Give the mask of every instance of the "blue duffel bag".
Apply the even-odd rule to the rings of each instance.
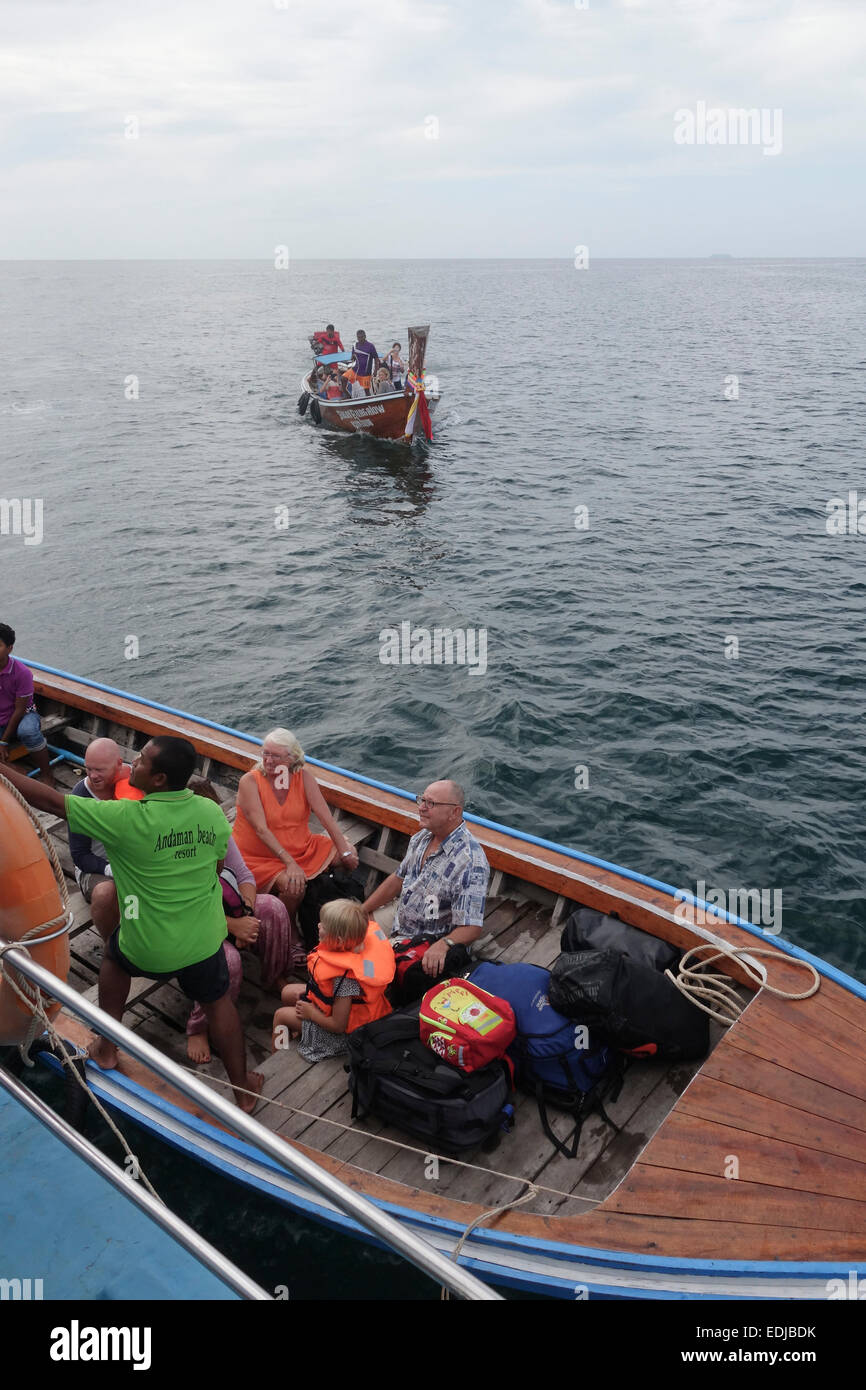
[[[508,1002],[515,1014],[517,1036],[507,1051],[515,1066],[517,1085],[535,1096],[544,1133],[560,1153],[572,1159],[577,1153],[583,1121],[594,1108],[616,1130],[605,1111],[603,1101],[617,1099],[622,1083],[624,1060],[605,1044],[594,1046],[583,1025],[555,1011],[549,1003],[550,971],[534,965],[483,963],[477,966],[468,977],[473,983]],[[547,1111],[549,1105],[574,1117],[575,1129],[566,1141],[561,1140],[552,1129]]]

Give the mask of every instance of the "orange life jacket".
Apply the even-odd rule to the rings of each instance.
[[[144,799],[144,793],[132,786],[128,776],[117,781],[114,788],[114,795],[115,799],[126,799],[137,801]]]
[[[395,962],[393,950],[384,932],[375,920],[370,919],[362,952],[332,950],[321,945],[309,954],[307,963],[310,977],[307,994],[326,1016],[331,1015],[336,984],[347,976],[354,978],[361,988],[361,994],[352,998],[347,1033],[368,1022],[381,1018],[391,1012],[391,1006],[385,997],[385,990],[395,974]]]

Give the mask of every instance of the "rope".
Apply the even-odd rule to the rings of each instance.
[[[701,973],[709,968],[714,961],[725,958],[737,961],[749,978],[775,996],[793,1001],[804,1000],[815,994],[820,987],[820,975],[811,963],[786,956],[782,957],[787,963],[810,970],[814,980],[809,988],[801,992],[786,991],[770,984],[764,975],[751,965],[748,957],[767,956],[779,959],[780,954],[777,949],[744,947],[737,948],[725,946],[716,950],[716,943],[702,942],[687,951],[681,959],[678,976],[666,969],[665,975],[693,1004],[725,1027],[735,1023],[746,1007],[732,982],[718,973],[708,976]],[[712,949],[713,954],[702,960],[697,959],[698,953]]]
[[[526,1180],[526,1191],[510,1202],[496,1207],[482,1214],[473,1220],[464,1230],[452,1253],[453,1260],[457,1263],[464,1244],[473,1230],[484,1221],[502,1214],[537,1196],[539,1191],[531,1181]],[[440,1292],[440,1301],[450,1301],[451,1295],[450,1290],[443,1285]]]

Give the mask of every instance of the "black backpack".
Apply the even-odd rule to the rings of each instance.
[[[327,902],[339,899],[351,899],[363,903],[365,896],[362,882],[339,865],[327,869],[307,881],[306,891],[296,911],[297,921],[307,950],[311,951],[319,944],[318,927],[321,907]]]
[[[580,907],[568,918],[562,931],[560,943],[561,952],[568,953],[589,950],[614,950],[636,961],[662,972],[678,967],[682,954],[675,946],[616,918],[590,908]]]
[[[480,1145],[511,1128],[514,1112],[511,1066],[504,1058],[468,1074],[441,1059],[420,1041],[417,1003],[359,1028],[348,1035],[349,1089],[353,1097],[352,1118],[362,1119],[369,1113],[422,1140],[437,1152],[457,1154]]]
[[[709,1049],[709,1017],[699,1009],[663,974],[610,949],[561,954],[552,968],[549,997],[553,1007],[568,1017],[587,1025],[592,1035],[623,1051],[675,1060],[703,1057]]]

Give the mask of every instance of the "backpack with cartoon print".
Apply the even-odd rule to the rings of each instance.
[[[505,1055],[516,1034],[515,1015],[509,1003],[465,979],[457,978],[440,982],[426,992],[421,1002],[419,1016],[421,1041],[444,1060],[466,1072],[472,1072]]]

